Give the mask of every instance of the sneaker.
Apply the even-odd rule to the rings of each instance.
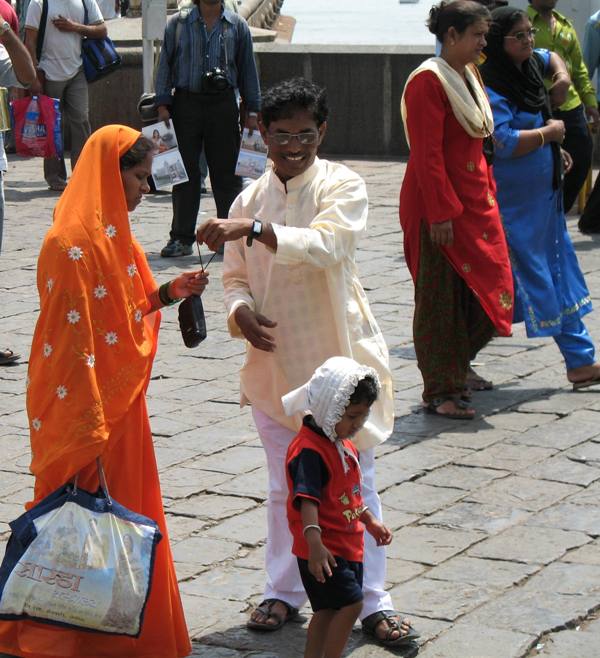
[[[64,191],[67,185],[67,181],[62,180],[58,180],[52,182],[48,184],[48,189],[52,191],[59,192],[60,192]]]
[[[583,216],[578,220],[578,227],[580,232],[584,234],[596,234],[600,233],[600,223],[597,221],[591,221],[587,217],[587,222]]]
[[[161,251],[160,256],[167,258],[178,257],[191,255],[193,251],[193,248],[191,244],[184,244],[178,240],[170,240],[167,244]]]

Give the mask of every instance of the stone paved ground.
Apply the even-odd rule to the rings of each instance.
[[[404,165],[396,162],[354,161],[349,163],[367,179],[371,201],[370,226],[358,254],[362,279],[390,349],[395,380],[397,420],[393,437],[378,451],[378,478],[388,523],[396,534],[388,553],[388,582],[398,608],[412,616],[421,633],[421,658],[597,658],[600,653],[600,622],[594,614],[600,607],[600,391],[574,394],[568,388],[558,351],[551,340],[528,341],[519,327],[511,339],[497,339],[479,357],[481,373],[494,379],[497,389],[475,397],[481,416],[473,422],[443,421],[419,413],[420,379],[411,342],[412,285],[403,260],[397,220],[397,196]],[[292,623],[276,636],[251,634],[243,628],[249,608],[261,598],[265,528],[265,460],[247,409],[238,409],[238,372],[244,347],[227,336],[221,298],[220,261],[211,266],[212,284],[205,296],[209,337],[197,350],[186,350],[178,335],[175,309],[166,310],[148,399],[171,536],[190,632],[196,642],[194,655],[209,658],[295,658],[302,655],[305,628]],[[39,161],[14,160],[8,175],[5,250],[0,259],[0,342],[27,354],[38,305],[35,284],[35,261],[56,197],[44,188]],[[18,515],[31,494],[24,392],[26,362],[0,369],[0,530],[6,540],[6,522]],[[164,261],[157,254],[168,233],[170,198],[149,196],[132,220],[160,282],[195,263],[195,259]],[[571,219],[572,234],[594,298],[600,293],[600,244],[577,233]],[[353,658],[382,657],[388,652],[364,642],[356,631],[348,652]],[[591,331],[600,338],[600,313],[589,318]],[[211,213],[212,199],[207,199],[203,208]]]

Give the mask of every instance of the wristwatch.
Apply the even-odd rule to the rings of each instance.
[[[4,35],[7,32],[11,29],[9,22],[8,23],[5,19],[0,25],[0,36]]]
[[[262,233],[262,223],[259,219],[254,219],[253,222],[251,231],[247,238],[246,243],[247,247],[251,247],[255,237],[259,237]]]

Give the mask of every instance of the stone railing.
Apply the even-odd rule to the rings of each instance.
[[[128,18],[136,18],[142,16],[142,0],[130,0],[129,3],[128,9],[126,14]],[[166,0],[167,11],[172,12],[177,10],[178,6],[178,0]]]
[[[271,28],[278,16],[282,7],[284,0],[243,0],[239,7],[239,12],[247,21],[250,26],[258,28]]]

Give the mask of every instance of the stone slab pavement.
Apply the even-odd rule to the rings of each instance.
[[[413,286],[403,258],[396,203],[404,166],[401,162],[355,160],[347,163],[366,178],[370,197],[370,223],[357,255],[364,285],[389,346],[395,381],[397,419],[393,436],[378,450],[377,471],[387,522],[396,534],[388,553],[388,583],[399,611],[410,614],[421,633],[419,655],[423,658],[597,658],[600,654],[600,467],[600,391],[570,392],[558,350],[551,340],[527,340],[522,327],[516,327],[512,338],[495,340],[478,356],[479,371],[497,384],[494,391],[476,394],[475,403],[481,414],[471,423],[426,417],[419,408],[420,382],[411,337]],[[247,408],[238,407],[238,374],[245,346],[227,335],[222,301],[221,262],[217,257],[211,266],[212,282],[204,297],[209,335],[197,349],[187,350],[180,341],[175,308],[165,309],[159,348],[149,392],[149,406],[174,555],[195,656],[210,658],[295,658],[302,655],[306,623],[288,624],[279,634],[253,634],[243,627],[250,609],[261,598],[266,517],[265,502],[266,478],[264,456]],[[44,186],[40,161],[12,157],[6,180],[7,215],[4,250],[0,259],[0,342],[26,355],[17,366],[0,368],[0,539],[8,538],[7,522],[16,517],[32,494],[24,393],[27,356],[38,307],[35,279],[36,258],[57,197]],[[159,281],[196,265],[197,257],[166,261],[158,256],[170,226],[170,196],[148,196],[131,220]],[[573,217],[568,223],[593,297],[600,294],[600,241],[578,234]],[[357,627],[347,651],[354,658],[381,658],[389,652],[364,640]],[[587,321],[593,335],[600,337],[600,314],[592,313]],[[211,215],[215,207],[209,195],[202,203],[203,218]],[[417,645],[397,653],[414,656]]]

